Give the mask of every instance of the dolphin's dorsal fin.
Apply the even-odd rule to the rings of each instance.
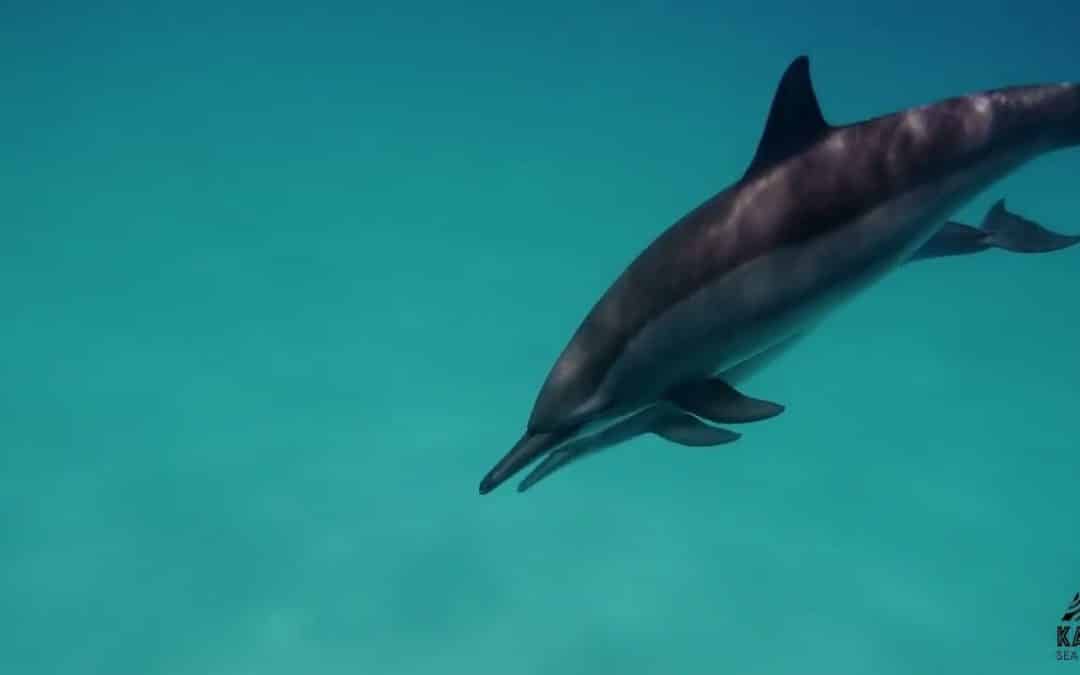
[[[774,97],[764,131],[755,156],[746,173],[750,175],[786,159],[808,147],[823,137],[830,128],[822,113],[810,78],[809,61],[806,56],[800,56],[792,62],[783,75]]]

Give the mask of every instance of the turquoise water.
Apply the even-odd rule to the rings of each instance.
[[[1080,672],[1080,665],[1056,662],[1055,625],[1080,583],[1076,504],[1080,252],[1021,257],[997,252],[906,267],[845,308],[746,390],[789,407],[728,447],[692,450],[645,438],[564,471],[524,496],[506,487],[481,499],[476,484],[521,432],[540,381],[587,309],[634,255],[673,220],[739,175],[751,157],[776,80],[794,55],[809,53],[821,102],[830,121],[849,122],[964,92],[1007,84],[1080,79],[1077,12],[1056,1],[872,3],[819,2],[489,5],[150,5],[6,4],[0,11],[2,224],[0,406],[0,672],[16,674],[568,674]],[[1050,226],[1079,233],[1076,151],[1046,158],[1008,179],[959,214],[972,222],[996,199]]]

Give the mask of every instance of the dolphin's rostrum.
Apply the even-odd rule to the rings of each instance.
[[[979,229],[948,221],[949,216],[994,182],[1041,154],[1080,144],[1080,84],[1011,87],[956,98],[851,125],[831,126],[824,119],[811,84],[808,60],[801,56],[790,65],[777,88],[758,150],[744,176],[675,223],[634,260],[590,311],[545,380],[522,438],[482,480],[479,492],[487,493],[546,452],[547,457],[520,486],[522,490],[577,458],[648,432],[683,445],[716,445],[736,440],[740,434],[715,426],[764,420],[782,413],[784,406],[742,394],[733,386],[792,344],[838,305],[906,261],[971,253],[994,248],[1028,253],[1062,249],[1080,240],[1046,230],[996,204]]]

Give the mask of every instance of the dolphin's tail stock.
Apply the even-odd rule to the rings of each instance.
[[[912,256],[911,260],[927,259],[975,253],[995,248],[1018,253],[1040,253],[1060,250],[1080,243],[1080,236],[1063,234],[1050,230],[1007,209],[1003,199],[994,204],[978,228],[951,221]]]

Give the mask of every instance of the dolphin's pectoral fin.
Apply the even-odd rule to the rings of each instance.
[[[714,446],[729,443],[739,439],[741,434],[706,424],[692,415],[682,412],[672,412],[659,418],[653,425],[650,431],[666,440],[682,445],[694,447]]]
[[[684,411],[716,423],[729,424],[745,423],[763,420],[779,415],[786,408],[779,404],[750,397],[739,392],[719,377],[695,382],[679,387],[670,394],[668,399]]]
[[[1019,215],[1008,211],[1003,200],[998,200],[984,218],[980,228],[949,221],[940,231],[913,254],[910,261],[976,253],[994,248],[1021,253],[1039,253],[1060,250],[1080,243],[1080,236],[1073,236],[1057,233]]]

